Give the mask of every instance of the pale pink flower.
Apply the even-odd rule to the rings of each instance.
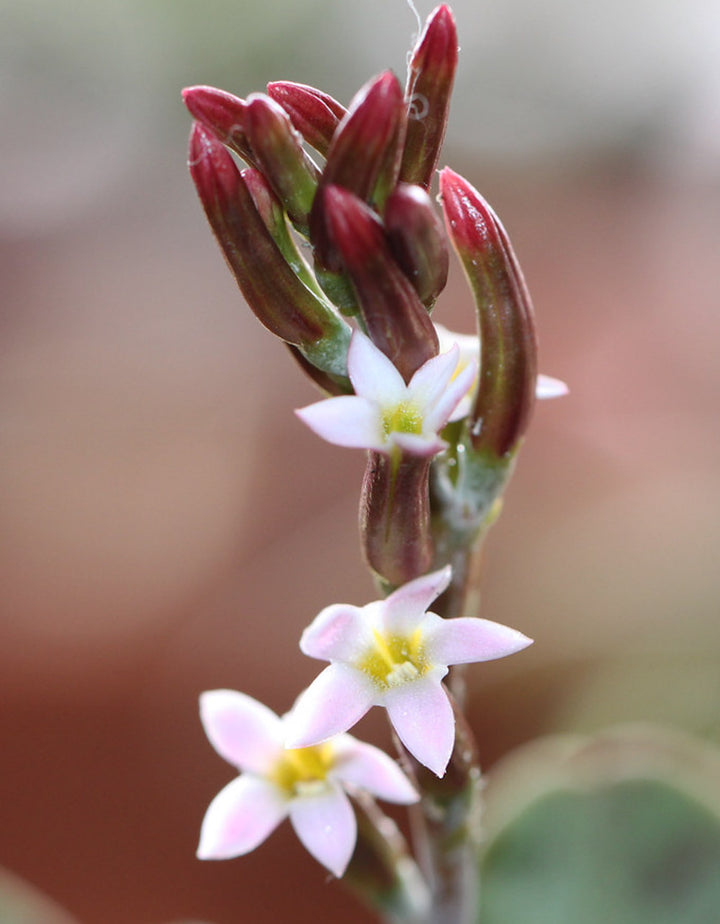
[[[435,324],[441,352],[450,350],[455,343],[459,349],[459,358],[455,374],[458,374],[470,364],[474,366],[476,374],[469,388],[456,408],[454,419],[458,419],[467,416],[470,412],[478,380],[478,370],[477,363],[480,351],[478,337],[474,335],[461,334],[450,330],[443,325]],[[567,385],[559,379],[540,374],[537,377],[535,395],[537,399],[546,399],[558,397],[568,394],[569,390]]]
[[[200,859],[225,859],[246,854],[260,845],[285,818],[289,818],[301,842],[314,857],[338,877],[342,876],[353,853],[357,835],[356,817],[345,790],[362,789],[385,800],[406,805],[418,800],[418,795],[397,764],[381,750],[344,734],[317,746],[285,750],[286,720],[247,695],[231,690],[214,690],[202,694],[200,700],[201,721],[211,744],[222,757],[241,771],[241,775],[224,787],[212,801],[204,817],[197,854]]]
[[[356,394],[329,398],[296,411],[297,416],[326,441],[342,446],[372,450],[389,455],[395,450],[402,450],[418,456],[433,456],[447,446],[438,434],[449,421],[457,418],[456,409],[475,378],[476,370],[471,362],[458,372],[459,348],[454,344],[447,352],[431,358],[418,369],[407,385],[391,361],[362,332],[354,331],[348,353],[348,374]]]
[[[449,583],[452,571],[449,566],[405,584],[386,598],[361,607],[344,604],[331,605],[322,611],[304,632],[299,647],[308,656],[331,662],[299,698],[289,715],[287,744],[294,747],[316,744],[350,728],[374,705],[384,706],[400,739],[417,760],[441,777],[445,772],[454,745],[455,723],[451,704],[441,682],[451,664],[490,660],[512,654],[531,644],[531,640],[515,630],[490,621],[470,617],[446,619],[426,610]]]

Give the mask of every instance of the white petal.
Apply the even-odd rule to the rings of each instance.
[[[367,621],[363,619],[363,609],[347,604],[334,604],[322,610],[304,631],[301,637],[300,646],[301,651],[308,656],[322,660],[353,661],[370,645],[372,641]]]
[[[373,703],[374,691],[371,681],[355,668],[342,664],[334,663],[327,667],[299,697],[285,720],[286,739],[284,744],[289,748],[300,748],[317,744],[352,727],[369,709]]]
[[[532,640],[520,632],[511,628],[488,620],[466,617],[445,620],[437,617],[437,622],[433,621],[432,628],[428,625],[425,635],[426,652],[432,663],[447,665],[493,660],[518,652],[532,644]]]
[[[448,352],[437,355],[426,361],[413,375],[408,386],[408,393],[410,400],[421,408],[424,416],[428,409],[434,406],[450,382],[457,366],[459,357],[459,347],[455,343]]]
[[[267,781],[251,775],[242,775],[224,787],[210,804],[203,821],[197,855],[199,859],[227,859],[245,854],[257,848],[288,814],[288,800],[284,798],[279,789]]]
[[[356,393],[366,399],[381,406],[396,404],[407,398],[407,390],[404,380],[390,359],[360,331],[355,331],[352,337],[347,359],[348,373]]]
[[[273,764],[283,747],[283,730],[281,721],[277,715],[258,701],[240,692],[229,690],[205,691],[200,697],[200,711],[201,721],[210,742],[219,755],[238,768],[262,774]]]
[[[418,761],[441,778],[444,774],[454,746],[455,722],[452,707],[436,675],[426,677],[388,692],[385,702],[390,720],[402,742]]]
[[[412,455],[426,458],[432,456],[444,450],[448,444],[434,433],[425,435],[405,433],[397,431],[393,431],[389,436],[387,446],[395,445]]]
[[[401,804],[411,804],[419,800],[419,796],[412,784],[395,760],[379,749],[348,735],[340,735],[333,743],[333,751],[335,759],[330,775],[342,782],[355,785],[386,801]]]
[[[537,376],[536,389],[536,397],[539,399],[545,399],[563,396],[569,393],[569,389],[565,382],[552,377],[541,374]]]
[[[427,415],[425,421],[427,427],[435,431],[441,430],[452,416],[458,405],[467,394],[477,375],[477,365],[473,362],[466,365],[449,384]]]
[[[449,585],[453,569],[448,565],[441,569],[415,579],[397,589],[384,601],[382,621],[381,625],[384,630],[391,633],[405,634],[413,631],[425,617],[425,612],[433,602]]]
[[[386,448],[379,408],[374,405],[363,397],[345,395],[326,399],[295,411],[297,416],[320,437],[333,444],[351,448],[362,448],[382,450]]]
[[[357,836],[357,825],[354,812],[347,797],[338,786],[332,786],[329,790],[317,796],[300,797],[293,800],[290,809],[290,819],[298,837],[309,852],[338,878],[343,875],[352,856]]]

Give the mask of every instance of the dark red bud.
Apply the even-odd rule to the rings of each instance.
[[[249,164],[255,163],[245,131],[245,115],[246,105],[245,101],[229,93],[212,87],[202,86],[194,86],[182,90],[183,99],[188,110],[194,118],[208,129],[222,142],[233,150]]]
[[[449,255],[442,221],[426,191],[420,186],[400,182],[387,199],[384,215],[385,230],[394,257],[405,274],[411,281],[423,304],[430,308],[445,286],[448,273]]]
[[[424,30],[413,53],[409,67],[406,94],[409,105],[408,125],[399,179],[429,188],[435,170],[445,133],[455,72],[458,59],[458,39],[453,14],[448,6],[440,5],[429,17]]]
[[[352,281],[369,336],[382,352],[392,360],[406,382],[420,366],[438,352],[438,341],[434,326],[412,284],[394,260],[379,219],[371,209],[354,194],[337,186],[329,186],[322,192],[330,239],[341,255],[344,268]]]
[[[446,167],[440,174],[440,187],[447,228],[462,263],[476,303],[481,350],[479,387],[469,421],[471,444],[476,452],[488,452],[499,458],[512,451],[527,428],[534,403],[537,372],[537,342],[532,304],[520,268],[502,224],[486,201],[469,183]]]
[[[289,116],[294,127],[302,136],[306,142],[316,149],[321,155],[326,156],[336,129],[346,112],[345,108],[331,96],[315,88],[306,85],[285,81],[277,81],[267,85],[267,94],[281,106]]]

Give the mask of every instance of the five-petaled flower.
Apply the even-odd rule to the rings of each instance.
[[[387,801],[405,804],[416,802],[419,796],[397,764],[382,751],[345,734],[314,747],[285,750],[286,721],[250,696],[231,690],[214,690],[202,694],[200,701],[201,720],[209,740],[218,753],[241,771],[240,775],[221,790],[211,803],[204,817],[197,854],[200,859],[225,859],[246,854],[259,845],[288,816],[301,842],[314,857],[338,877],[342,876],[353,853],[357,835],[356,817],[345,790],[362,789]]]
[[[391,361],[362,332],[354,331],[347,357],[348,374],[356,394],[329,398],[296,411],[297,415],[317,434],[331,443],[352,448],[363,448],[390,455],[399,450],[418,456],[432,456],[446,448],[446,442],[439,437],[439,432],[450,420],[457,419],[456,409],[475,378],[476,370],[473,361],[457,372],[460,349],[454,345],[447,352],[431,358],[418,369],[407,385]]]
[[[373,602],[361,608],[343,603],[326,607],[304,632],[299,646],[306,655],[332,662],[299,697],[288,718],[286,745],[294,747],[314,745],[352,727],[374,704],[384,706],[401,741],[418,760],[439,776],[443,776],[453,749],[455,730],[454,711],[441,681],[447,673],[448,665],[489,660],[512,654],[530,645],[532,641],[518,631],[496,623],[472,617],[444,619],[426,609],[449,584],[452,570],[449,566],[403,585],[384,600]]]
[[[475,335],[462,334],[452,331],[440,324],[435,324],[441,352],[451,349],[454,344],[458,345],[460,351],[456,375],[469,364],[473,364],[477,373],[477,359],[480,353],[479,338]],[[535,395],[537,399],[546,399],[558,397],[568,394],[568,386],[561,380],[540,373],[537,377]],[[456,408],[454,419],[459,419],[466,416],[470,413],[471,406],[477,386],[478,378],[476,374],[470,387]]]

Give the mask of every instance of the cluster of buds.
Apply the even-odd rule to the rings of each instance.
[[[398,769],[345,733],[373,705],[385,706],[399,738],[418,764],[443,777],[455,743],[455,712],[442,683],[450,664],[487,660],[521,650],[530,640],[516,631],[454,611],[439,616],[427,609],[440,594],[467,579],[462,563],[491,519],[528,423],[535,397],[564,393],[563,383],[537,376],[534,314],[521,272],[506,233],[491,208],[468,182],[446,167],[440,174],[441,221],[429,192],[446,126],[459,47],[452,12],[443,4],[431,14],[411,56],[405,89],[389,70],[362,86],[347,108],[319,89],[283,80],[244,100],[210,86],[185,89],[184,100],[195,121],[191,136],[189,166],[207,218],[248,305],[265,327],[286,343],[301,368],[324,393],[324,399],[296,413],[319,436],[338,445],[365,449],[368,456],[360,507],[360,529],[365,559],[387,597],[360,608],[342,603],[324,609],[301,638],[302,652],[330,663],[282,720],[243,695],[220,690],[205,696],[202,715],[211,743],[243,772],[212,804],[203,827],[200,856],[223,857],[252,850],[287,814],[309,850],[338,876],[347,868],[356,834],[345,794],[357,787],[392,801],[409,803],[419,796]],[[470,282],[476,310],[478,336],[455,335],[435,323],[430,315],[447,281],[450,239]]]

